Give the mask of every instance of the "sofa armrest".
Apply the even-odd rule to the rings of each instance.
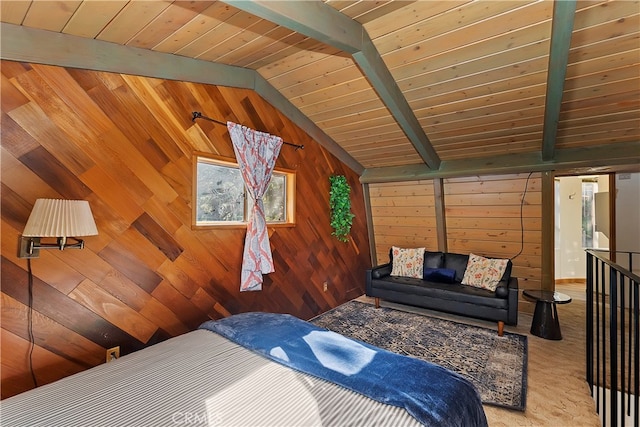
[[[503,299],[507,299],[509,295],[509,291],[507,282],[503,283],[501,280],[495,290],[495,293],[496,297]]]
[[[391,262],[386,264],[380,265],[375,267],[371,269],[371,274],[372,278],[377,279],[383,278],[390,275],[392,271],[392,266]]]
[[[517,278],[513,277],[509,277],[509,279],[503,279],[499,281],[495,291],[497,297],[505,299],[508,299],[511,292],[515,289],[516,294],[518,291],[518,283]]]
[[[510,325],[517,325],[518,317],[518,304],[519,294],[518,281],[517,277],[512,276],[509,281],[508,286],[508,319],[506,323]]]
[[[497,298],[506,299],[508,306],[506,323],[510,325],[517,325],[518,311],[518,300],[519,294],[518,283],[518,279],[512,276],[509,280],[501,280],[495,292]]]
[[[372,291],[372,279],[379,279],[384,277],[389,276],[392,270],[392,263],[388,263],[384,264],[366,270],[366,288],[365,290],[367,295],[373,296]]]

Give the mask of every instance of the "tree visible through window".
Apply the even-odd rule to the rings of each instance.
[[[265,217],[268,222],[281,222],[286,220],[286,188],[285,175],[279,173],[274,171],[268,188],[263,197],[263,203],[265,211]]]
[[[199,156],[196,163],[195,196],[195,225],[212,225],[242,223],[246,223],[248,218],[247,207],[247,198],[250,197],[245,188],[242,176],[237,164],[229,161]],[[263,202],[267,223],[293,223],[293,201],[295,181],[295,176],[293,172],[276,169],[273,174],[270,184],[263,197]]]

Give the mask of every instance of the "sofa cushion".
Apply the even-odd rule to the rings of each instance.
[[[508,264],[509,260],[505,259],[495,259],[487,258],[471,253],[469,256],[468,263],[463,277],[462,284],[489,290],[495,291],[499,282],[503,276]]]
[[[468,255],[459,254],[453,253],[444,253],[444,262],[443,267],[445,268],[452,269],[456,271],[455,280],[457,282],[461,282],[464,276],[464,272],[465,272],[468,261]]]
[[[444,261],[444,252],[432,252],[426,251],[424,257],[424,269],[428,268],[435,269],[443,267]]]
[[[456,272],[452,269],[440,268],[429,268],[425,267],[423,274],[423,279],[430,281],[444,283],[455,283],[455,276]]]
[[[461,303],[473,304],[502,309],[508,308],[508,300],[503,298],[498,298],[495,293],[484,289],[463,285],[459,283],[449,284],[427,281],[420,279],[390,276],[382,280],[373,280],[372,285],[374,288],[402,293],[409,295],[414,295],[416,298],[427,297],[444,300],[455,301]]]
[[[424,247],[418,248],[400,248],[393,245],[392,250],[393,259],[391,276],[396,276],[418,278],[422,279],[423,273],[424,255],[425,251]]]

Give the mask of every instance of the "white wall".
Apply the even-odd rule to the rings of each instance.
[[[640,251],[640,173],[633,173],[629,174],[618,174],[616,177],[616,226],[617,250],[624,251]],[[630,179],[620,179],[628,176]]]
[[[619,251],[631,251],[640,252],[640,173],[632,173],[628,174],[617,174],[616,181],[616,248]],[[640,274],[640,256],[636,255],[633,259],[634,267],[634,273]],[[623,266],[628,268],[628,261],[619,255],[616,261]]]
[[[560,182],[558,198],[560,211],[556,218],[556,228],[560,234],[557,240],[556,251],[555,275],[556,279],[561,278],[585,278],[585,273],[586,257],[582,245],[582,177],[561,177]]]

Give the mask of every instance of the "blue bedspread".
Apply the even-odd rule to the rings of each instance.
[[[200,327],[217,333],[268,358],[294,369],[328,380],[380,402],[404,408],[419,421],[428,426],[488,426],[479,395],[472,384],[462,377],[439,366],[417,359],[393,353],[324,329],[289,315],[254,312],[235,315],[216,321],[205,322]]]

